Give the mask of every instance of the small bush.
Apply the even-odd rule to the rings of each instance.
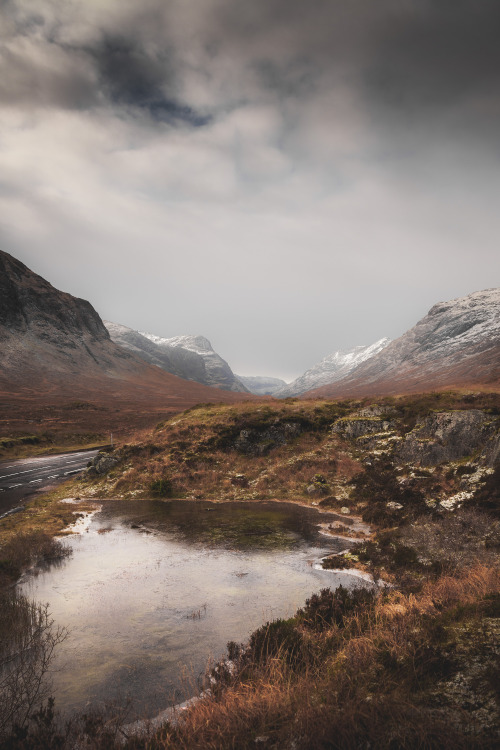
[[[287,620],[279,619],[267,623],[252,633],[249,645],[248,657],[253,664],[262,664],[273,658],[280,658],[290,665],[296,665],[301,659],[304,642],[301,634],[296,628],[296,620],[292,618]]]
[[[0,547],[0,587],[19,577],[24,569],[38,562],[49,562],[61,559],[71,554],[71,549],[65,546],[58,540],[40,530],[29,532],[22,532],[13,536]]]
[[[159,497],[171,497],[173,493],[173,486],[171,480],[167,478],[161,478],[152,481],[150,485],[150,490],[153,495]]]
[[[322,568],[326,570],[339,570],[348,569],[352,567],[352,561],[344,555],[338,554],[340,555],[334,555],[323,559],[322,564]]]
[[[357,611],[370,606],[374,603],[374,593],[365,589],[357,589],[350,591],[341,586],[334,591],[328,588],[322,589],[319,594],[315,594],[307,600],[304,608],[298,611],[298,615],[304,625],[313,630],[320,632],[329,628],[333,625],[343,627],[345,618]]]

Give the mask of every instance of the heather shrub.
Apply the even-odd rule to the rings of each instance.
[[[171,497],[173,493],[173,488],[172,481],[168,478],[164,477],[157,479],[153,480],[150,484],[150,490],[153,495],[157,497]]]
[[[262,664],[273,658],[279,658],[291,665],[296,665],[301,660],[304,643],[302,634],[297,630],[295,617],[287,620],[279,619],[267,623],[252,633],[249,644],[247,659],[253,664]]]
[[[303,625],[310,629],[320,632],[334,626],[343,627],[346,618],[354,613],[372,605],[375,599],[374,593],[366,589],[355,589],[351,591],[341,586],[333,591],[328,588],[323,589],[306,601],[304,608],[300,609],[297,614]]]

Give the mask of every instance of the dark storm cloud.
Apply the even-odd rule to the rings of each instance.
[[[423,4],[391,19],[382,32],[366,70],[366,93],[375,104],[397,118],[423,120],[436,112],[442,112],[448,108],[464,106],[475,108],[479,117],[488,117],[491,128],[499,127],[500,107],[490,108],[500,98],[500,46],[498,42],[498,30],[500,26],[500,4],[487,0],[455,0]],[[464,124],[467,128],[474,124],[468,116]],[[489,100],[488,108],[483,106]]]
[[[156,119],[168,122],[180,121],[193,126],[201,126],[210,122],[210,117],[196,112],[192,107],[178,101],[172,96],[165,95],[165,91],[173,90],[175,85],[175,76],[168,58],[168,51],[149,52],[134,39],[106,35],[88,52],[98,71],[99,82],[103,92],[112,103],[146,110]]]
[[[498,97],[500,84],[500,46],[496,38],[500,22],[500,6],[496,0],[397,0],[311,0],[306,4],[301,0],[237,0],[209,1],[191,11],[199,18],[186,24],[181,4],[151,0],[139,8],[135,4],[123,3],[118,31],[104,14],[94,22],[93,38],[67,40],[67,29],[76,28],[86,11],[84,2],[72,16],[63,15],[64,4],[7,2],[3,9],[12,38],[3,51],[0,100],[8,104],[26,102],[58,107],[85,108],[101,103],[144,110],[157,119],[200,126],[209,123],[208,108],[224,110],[238,102],[274,96],[279,100],[301,97],[310,102],[316,94],[334,92],[339,80],[347,80],[372,114],[374,126],[380,117],[394,119],[394,126],[407,125],[408,118],[418,122],[452,107],[469,107],[463,128],[480,130],[486,118],[488,130],[496,127],[500,114],[491,97]],[[239,80],[214,94],[202,113],[182,88],[185,77],[195,68],[206,77],[208,89],[217,88],[220,60],[228,60]],[[477,108],[479,123],[472,118],[470,108]],[[254,70],[255,76],[252,86],[247,72]]]
[[[91,38],[74,39],[71,32],[78,28],[78,16],[65,21],[43,14],[43,3],[39,14],[28,9],[23,14],[14,2],[6,2],[4,10],[5,16],[8,20],[2,36],[5,43],[0,53],[2,76],[0,80],[0,103],[11,105],[43,106],[65,109],[88,109],[100,105],[131,108],[146,112],[155,119],[163,122],[182,123],[197,127],[209,123],[210,115],[200,112],[177,98],[175,70],[169,58],[173,51],[167,40],[160,40],[160,44],[151,44],[146,37],[161,9],[161,5],[142,13],[137,24],[132,14],[125,12],[124,33],[114,34],[96,25]],[[48,4],[44,8],[54,9]]]
[[[96,65],[103,88],[111,99],[120,104],[134,105],[142,107],[149,107],[153,102],[161,100],[163,87],[170,77],[167,60],[154,58],[132,40],[121,37],[104,36],[101,42],[95,45],[90,54]]]

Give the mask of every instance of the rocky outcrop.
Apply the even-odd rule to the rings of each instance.
[[[331,385],[308,392],[307,397],[342,397],[420,392],[464,385],[471,386],[479,385],[498,386],[500,382],[500,289],[490,289],[472,294],[465,297],[437,304],[410,330],[351,371],[348,376]]]
[[[497,433],[498,427],[497,421],[480,410],[472,409],[471,410],[444,412],[433,414],[418,422],[415,428],[409,433],[405,437],[398,447],[396,454],[397,458],[408,463],[424,466],[434,466],[440,463],[454,461],[470,456],[478,450],[483,451],[486,462],[495,460],[494,451],[488,450],[492,446],[491,441],[498,443]]]
[[[301,432],[301,426],[292,422],[279,423],[262,430],[254,428],[241,430],[235,441],[234,446],[239,452],[249,455],[259,456],[266,455],[274,448],[286,444],[298,436]]]
[[[340,434],[349,439],[356,439],[363,436],[376,434],[386,432],[393,427],[389,420],[385,420],[378,416],[368,417],[357,416],[353,417],[340,418],[332,427],[332,432]]]
[[[99,477],[106,474],[119,464],[120,460],[119,456],[110,454],[105,452],[99,452],[87,465],[86,474],[85,472],[87,478]]]

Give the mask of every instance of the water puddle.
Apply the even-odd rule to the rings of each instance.
[[[205,502],[170,501],[130,502],[108,502],[93,516],[86,533],[66,539],[74,554],[57,567],[28,576],[20,585],[21,592],[48,605],[55,623],[69,629],[69,637],[59,646],[54,666],[53,689],[57,707],[66,715],[113,699],[122,704],[130,697],[133,706],[128,718],[152,717],[164,708],[196,693],[209,659],[224,656],[228,640],[245,641],[253,630],[269,619],[291,616],[312,593],[324,587],[363,585],[363,581],[344,572],[319,571],[314,564],[325,554],[342,550],[346,543],[320,535],[318,524],[326,519],[313,511],[290,504],[212,504]]]

